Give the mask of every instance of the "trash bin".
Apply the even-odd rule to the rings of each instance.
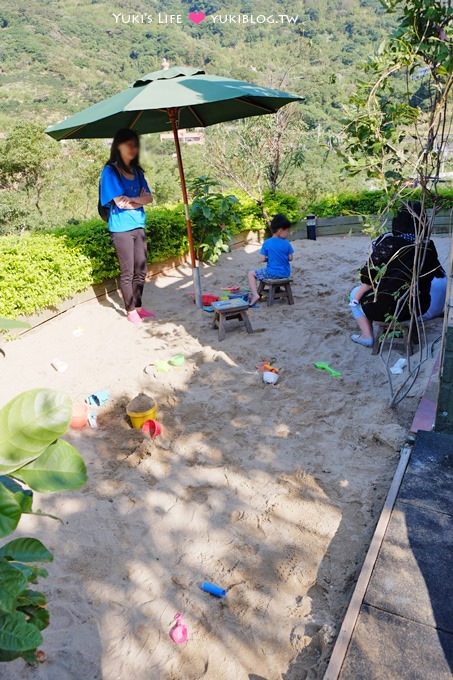
[[[306,217],[307,239],[312,240],[316,240],[316,223],[317,219],[315,215],[309,215]]]

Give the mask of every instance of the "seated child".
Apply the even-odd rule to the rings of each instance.
[[[260,299],[257,290],[257,282],[266,279],[272,279],[289,278],[291,274],[290,262],[292,261],[294,250],[292,246],[288,241],[289,230],[291,225],[288,219],[281,214],[277,214],[272,220],[270,225],[270,229],[272,236],[263,243],[260,252],[262,262],[266,262],[266,266],[248,273],[248,280],[251,291],[250,305],[254,304]]]

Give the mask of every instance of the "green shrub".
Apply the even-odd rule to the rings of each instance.
[[[212,263],[216,263],[222,254],[229,251],[233,230],[240,225],[240,218],[238,214],[238,198],[234,195],[218,192],[218,182],[206,176],[201,176],[191,180],[189,184],[189,190],[192,197],[190,208],[190,215],[193,225],[193,231],[194,241],[197,247],[197,254],[200,259]]]
[[[3,236],[0,240],[0,315],[12,317],[23,314],[31,314],[37,311],[54,305],[89,286],[92,281],[92,270],[89,258],[78,248],[72,248],[65,243],[64,239],[54,235],[40,233],[22,237]]]
[[[118,263],[115,252],[106,224],[100,219],[95,219],[75,225],[69,225],[45,234],[48,239],[56,238],[60,241],[60,245],[72,252],[82,255],[83,259],[90,262],[90,283],[101,283],[107,279],[115,277],[119,271]]]
[[[329,217],[355,214],[364,215],[375,215],[380,213],[387,205],[389,201],[388,195],[383,191],[361,191],[363,192],[328,195],[306,207],[305,214],[312,213],[320,217]],[[453,189],[442,189],[439,193],[440,200],[439,204],[441,208],[447,209],[451,208],[453,201]],[[404,194],[404,198],[408,198],[417,199],[420,194],[419,190],[409,190]],[[432,203],[428,203],[427,207],[431,207]]]
[[[240,219],[240,223],[232,233],[238,233],[242,231],[257,231],[265,229],[267,226],[268,219],[279,213],[287,216],[290,222],[294,223],[301,219],[301,209],[299,199],[292,195],[281,192],[274,192],[268,191],[264,193],[262,202],[260,203],[244,193],[236,192],[239,202],[238,210]]]
[[[20,231],[23,225],[27,223],[27,211],[22,202],[18,200],[17,191],[13,192],[0,191],[0,234],[9,234]]]
[[[266,227],[261,205],[255,200],[246,194],[241,192],[235,192],[239,202],[237,208],[240,221],[238,225],[233,230],[233,234],[239,233],[242,231],[259,231]]]
[[[301,219],[301,206],[298,198],[292,195],[277,191],[277,192],[268,191],[264,193],[263,200],[263,207],[266,214],[271,218],[277,214],[282,214],[286,216],[292,224]]]
[[[383,191],[364,191],[353,194],[345,194],[327,195],[318,201],[308,206],[306,210],[307,214],[313,213],[318,216],[323,217],[337,216],[355,214],[377,214],[384,208],[388,200]]]
[[[146,223],[146,227],[148,238],[148,258],[150,262],[157,262],[169,258],[179,256],[188,251],[186,226],[183,205],[180,204],[176,206],[166,207],[154,207],[147,211]]]

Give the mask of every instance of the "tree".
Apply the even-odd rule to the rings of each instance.
[[[109,147],[104,140],[83,139],[66,142],[64,148],[64,166],[70,170],[70,177],[72,181],[67,183],[65,191],[60,189],[60,175],[61,169],[57,168],[50,175],[49,180],[58,192],[62,208],[65,213],[77,218],[86,218],[94,214],[98,199],[98,189],[100,173],[109,155]],[[53,142],[48,140],[48,145]]]
[[[416,361],[410,358],[407,379],[395,389],[389,372],[391,403],[395,404],[407,394],[417,377],[421,366],[428,355],[425,331],[421,320],[417,283],[427,243],[431,235],[435,213],[442,205],[438,190],[442,165],[445,161],[453,118],[451,105],[449,99],[453,85],[453,11],[450,5],[440,0],[381,0],[388,13],[399,13],[398,27],[388,40],[384,41],[366,66],[367,81],[361,84],[351,99],[350,117],[344,130],[345,140],[343,151],[347,170],[353,174],[365,173],[367,177],[377,180],[387,193],[388,199],[385,212],[402,203],[411,211],[416,225],[416,250],[411,284],[401,297],[401,305],[408,302],[411,313],[411,332],[417,333],[420,340],[419,350]],[[411,208],[410,200],[413,195],[408,186],[418,186],[422,211],[419,218]],[[399,332],[397,314],[389,322],[387,336],[390,340]],[[420,92],[420,78],[424,79],[424,91],[429,94],[429,99],[419,103],[414,95]],[[432,213],[428,218],[424,209],[428,203],[433,205]],[[388,367],[390,350],[386,362]]]
[[[387,12],[402,11],[399,27],[390,39],[380,45],[377,55],[370,60],[365,70],[371,77],[357,89],[351,99],[350,117],[345,129],[345,157],[347,170],[354,175],[364,171],[367,176],[378,180],[391,197],[397,199],[410,178],[416,180],[424,190],[436,199],[440,168],[448,140],[448,132],[451,109],[448,105],[449,97],[453,84],[452,9],[438,0],[427,4],[424,0],[382,0]],[[429,92],[429,104],[425,99],[422,109],[415,96],[420,90],[420,73],[424,80],[424,91]]]
[[[42,214],[40,199],[48,177],[47,172],[52,162],[56,160],[60,151],[56,144],[50,144],[40,125],[26,121],[19,121],[12,129],[0,146],[0,188],[7,190],[25,189],[28,200],[32,202],[37,211]]]
[[[280,110],[274,115],[253,118],[238,122],[225,130],[226,125],[208,136],[208,159],[211,166],[218,176],[224,177],[257,201],[261,201],[265,190],[276,191],[288,177],[299,165],[303,149],[301,140],[304,127],[296,106],[289,105]]]

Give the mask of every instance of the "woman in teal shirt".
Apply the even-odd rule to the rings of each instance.
[[[108,210],[108,228],[118,257],[120,268],[120,285],[128,320],[133,323],[141,323],[144,318],[154,317],[154,313],[142,307],[142,296],[147,270],[147,249],[145,233],[145,219],[144,206],[152,202],[152,195],[139,162],[139,137],[132,129],[121,129],[116,133],[111,146],[110,157],[102,171],[100,181],[100,204]]]

